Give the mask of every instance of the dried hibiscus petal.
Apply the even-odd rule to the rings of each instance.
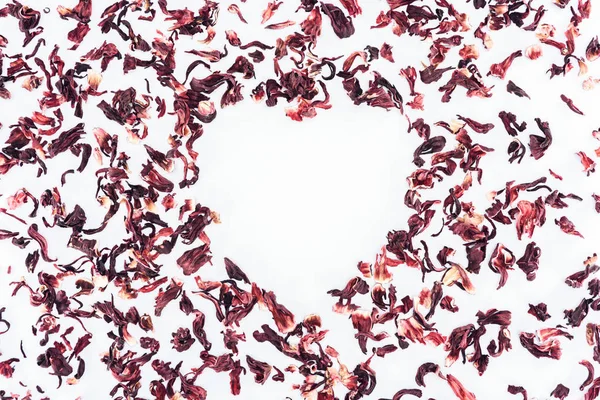
[[[600,213],[600,195],[592,194],[592,197],[595,202],[595,209],[597,213]]]
[[[195,273],[203,266],[211,261],[212,256],[209,254],[210,250],[207,244],[203,245],[187,251],[182,254],[182,256],[177,259],[177,264],[182,268],[184,275],[191,275]]]
[[[535,60],[542,56],[543,51],[540,45],[535,44],[535,45],[528,46],[525,52],[527,57],[532,60]]]
[[[541,249],[537,246],[535,242],[530,242],[526,247],[524,255],[519,259],[516,263],[519,267],[527,276],[527,280],[531,281],[535,279],[537,271],[539,267],[539,259],[541,256]]]
[[[457,398],[461,400],[476,400],[475,395],[471,392],[469,392],[459,380],[452,375],[446,375],[446,379],[452,390]]]
[[[272,314],[274,320],[279,330],[283,333],[287,333],[293,330],[295,326],[295,322],[294,315],[284,306],[276,302],[276,296],[271,292],[263,293],[264,300],[268,309]]]
[[[547,305],[544,303],[540,303],[536,305],[529,304],[529,309],[528,313],[534,316],[535,317],[540,321],[545,321],[551,317],[548,313],[547,310]]]
[[[458,115],[458,119],[465,122],[469,127],[470,128],[474,130],[475,132],[484,134],[487,133],[494,128],[494,124],[490,123],[480,123],[472,119]]]
[[[589,304],[593,301],[590,299],[583,299],[578,305],[578,306],[573,309],[568,309],[564,311],[565,317],[567,321],[567,325],[576,327],[580,326],[583,321],[587,315],[589,311]]]
[[[526,200],[522,200],[517,203],[517,213],[516,220],[517,236],[520,241],[524,232],[527,233],[528,237],[531,238],[534,232],[535,226],[542,226],[545,222],[545,209],[543,206],[539,206],[539,199],[534,204]]]
[[[451,262],[451,267],[447,269],[442,278],[442,283],[447,286],[451,286],[455,284],[468,293],[472,294],[475,293],[475,288],[472,283],[469,277],[467,272],[459,265]]]
[[[34,240],[39,244],[41,252],[42,258],[47,262],[51,262],[58,261],[55,259],[51,259],[48,254],[48,243],[44,236],[39,233],[37,224],[32,224],[27,231],[30,236]]]
[[[519,336],[521,345],[533,355],[537,358],[543,358],[541,357],[556,359],[556,360],[560,359],[562,352],[560,345],[560,342],[556,339],[551,339],[544,341],[537,341],[535,333],[521,332]]]
[[[596,37],[592,38],[586,49],[586,52],[585,52],[587,60],[592,61],[594,61],[600,57],[600,44],[598,40],[598,39],[597,35]]]
[[[519,97],[526,97],[530,99],[530,97],[523,89],[518,86],[511,80],[510,79],[507,85],[507,92],[514,94]]]
[[[559,219],[556,219],[555,222],[556,225],[559,226],[562,231],[568,234],[578,236],[582,238],[583,238],[583,235],[576,230],[573,223],[566,217],[564,216]]]
[[[191,336],[189,329],[185,328],[179,328],[176,332],[172,333],[173,338],[171,341],[173,347],[176,351],[181,352],[188,350],[192,346],[195,341]]]
[[[532,157],[537,160],[541,158],[545,153],[552,143],[552,135],[548,123],[542,121],[538,117],[535,120],[539,128],[545,136],[543,137],[536,135],[530,135],[530,140],[529,144],[531,152]]]
[[[584,173],[585,171],[588,177],[591,173],[595,172],[596,163],[589,157],[583,152],[578,152],[577,154],[580,158],[581,163],[584,168]]]
[[[492,254],[490,259],[489,264],[491,270],[501,275],[500,280],[498,287],[498,289],[504,286],[508,278],[508,270],[511,270],[516,260],[512,252],[501,244],[498,244],[494,250]]]
[[[515,59],[522,56],[522,51],[519,50],[514,52],[503,61],[497,64],[492,64],[488,73],[488,75],[492,75],[504,79],[505,76],[508,69],[512,64]]]
[[[585,115],[584,114],[579,108],[575,106],[573,100],[564,95],[561,95],[560,97],[563,102],[574,112],[581,115]]]
[[[254,375],[255,382],[260,384],[264,384],[270,376],[272,370],[272,366],[264,362],[255,359],[248,355],[246,357],[246,361],[248,365],[249,369]]]
[[[570,391],[570,389],[563,385],[559,383],[556,387],[550,394],[552,396],[560,400],[564,400],[569,395]]]
[[[510,394],[520,394],[523,396],[523,400],[527,400],[528,399],[527,392],[524,388],[520,386],[508,385],[507,390]]]
[[[347,38],[353,35],[355,31],[355,29],[351,18],[346,16],[340,8],[332,4],[328,3],[321,4],[321,8],[323,12],[326,16],[330,18],[331,24],[334,31],[337,36],[341,39]]]
[[[403,397],[407,395],[412,396],[419,398],[423,397],[422,396],[422,391],[419,389],[404,389],[400,390],[393,396],[391,400],[399,400],[403,398]],[[388,399],[380,399],[383,400],[390,400]]]
[[[587,370],[588,375],[584,382],[580,385],[580,391],[582,391],[589,385],[593,382],[595,373],[594,367],[590,362],[586,360],[582,360],[579,364],[585,367]]]

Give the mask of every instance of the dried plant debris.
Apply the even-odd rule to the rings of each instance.
[[[600,363],[600,326],[592,315],[600,309],[600,284],[596,255],[580,254],[576,241],[597,239],[582,213],[598,219],[600,200],[598,185],[571,185],[570,175],[592,180],[600,149],[578,148],[575,157],[562,146],[579,133],[554,129],[552,112],[538,102],[543,98],[565,111],[564,118],[584,120],[592,103],[572,99],[580,92],[592,90],[600,80],[587,75],[600,55],[598,36],[590,36],[591,0],[521,1],[420,2],[399,0],[361,4],[361,0],[269,2],[253,9],[247,1],[225,4],[207,0],[186,7],[172,0],[105,3],[80,0],[42,9],[37,3],[13,0],[0,7],[0,102],[16,111],[1,114],[0,179],[16,179],[23,188],[0,192],[0,243],[4,252],[22,255],[19,265],[2,266],[1,288],[22,305],[40,310],[29,331],[14,332],[18,308],[0,307],[0,399],[64,399],[77,392],[78,384],[95,379],[87,370],[107,369],[112,377],[100,399],[213,399],[209,373],[224,374],[232,396],[244,393],[259,399],[261,385],[287,385],[290,397],[313,400],[370,399],[383,391],[377,370],[402,364],[402,374],[415,375],[415,384],[388,390],[387,399],[433,398],[426,383],[437,379],[447,391],[436,398],[467,400],[497,398],[489,393],[471,392],[476,376],[494,374],[492,366],[506,353],[519,353],[519,360],[566,363],[567,342],[586,346],[586,380],[572,385],[567,373],[548,375],[547,393],[534,393],[518,382],[504,382],[502,396],[597,399],[600,389],[593,362]],[[219,205],[199,204],[191,194],[201,175],[199,145],[221,109],[252,100],[287,116],[292,124],[335,110],[333,87],[357,107],[381,108],[405,117],[414,147],[412,159],[402,160],[410,169],[403,205],[410,215],[405,223],[382,235],[381,251],[330,285],[331,303],[309,315],[298,315],[236,262],[235,253],[224,259],[214,256],[207,227],[220,223]],[[531,290],[518,309],[499,304],[468,310],[481,299],[511,298],[511,284],[534,285],[558,273],[563,289],[578,293],[577,301],[557,310],[555,294]],[[537,93],[524,71],[544,63],[548,88],[567,76],[582,83],[568,92]],[[346,364],[353,356],[338,352],[331,330],[354,343],[360,358],[355,365]],[[559,265],[546,257],[555,247],[567,251],[575,263],[587,256],[582,269]],[[530,41],[511,43],[510,53],[493,48],[500,30],[515,32]],[[417,367],[407,352],[427,346],[434,348],[438,357]],[[424,49],[422,64],[407,65],[405,41],[413,40]],[[360,36],[368,29],[380,34],[382,40],[365,45]],[[477,372],[459,379],[457,360]],[[46,374],[56,381],[54,387],[43,387],[35,378]],[[326,54],[321,42],[341,43],[334,54]],[[421,112],[433,108],[440,117],[429,122]],[[501,182],[495,172],[523,171]],[[455,110],[456,98],[469,100],[469,109]],[[477,112],[478,108],[491,108],[500,122]],[[11,107],[27,95],[32,108]],[[38,191],[26,186],[36,177],[45,189]],[[548,248],[542,234],[556,235],[556,243]],[[167,326],[170,337],[159,339],[156,328]],[[529,119],[518,102],[525,102],[536,117]],[[4,389],[4,382],[17,382],[18,393]],[[249,342],[266,351],[248,354]],[[377,17],[367,19],[367,8],[377,7]],[[334,321],[330,307],[349,321]],[[516,103],[494,104],[503,95]],[[547,165],[551,157],[560,157],[561,165]],[[485,187],[496,188],[481,202]],[[560,372],[581,367],[561,364]],[[506,297],[490,296],[495,288]]]

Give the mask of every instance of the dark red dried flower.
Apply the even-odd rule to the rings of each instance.
[[[545,321],[551,317],[547,312],[547,305],[544,303],[540,303],[536,305],[529,304],[529,309],[528,313],[532,315],[537,319],[542,322]]]

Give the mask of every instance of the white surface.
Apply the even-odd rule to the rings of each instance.
[[[406,120],[398,112],[354,106],[343,92],[340,79],[330,83],[332,110],[318,110],[318,117],[297,124],[285,116],[283,103],[274,108],[254,104],[248,95],[256,83],[273,73],[269,59],[257,66],[257,80],[244,81],[245,102],[218,112],[216,121],[205,126],[205,135],[196,142],[202,179],[193,188],[177,194],[178,201],[191,197],[220,213],[223,224],[209,227],[215,266],[205,266],[199,273],[206,279],[222,277],[222,257],[230,257],[261,287],[276,292],[278,300],[295,313],[297,319],[317,311],[330,331],[325,342],[334,346],[350,369],[365,359],[358,349],[350,321],[330,310],[334,302],[325,291],[342,287],[355,274],[358,261],[373,262],[389,230],[405,229],[409,214],[403,204],[407,175],[413,170],[412,151],[421,142],[415,133],[406,134]],[[487,206],[486,192],[503,188],[507,181],[528,182],[552,170],[564,176],[562,183],[549,177],[549,185],[565,193],[574,192],[584,199],[566,210],[548,210],[546,226],[537,228],[533,238],[543,251],[537,280],[528,283],[520,270],[510,271],[507,286],[495,292],[499,277],[483,263],[480,275],[472,277],[478,293],[471,297],[453,286],[444,291],[455,298],[461,312],[454,314],[438,309],[434,320],[443,335],[455,327],[476,321],[475,312],[492,308],[512,310],[512,351],[492,360],[486,373],[480,378],[472,365],[458,363],[442,371],[458,377],[480,400],[510,399],[506,384],[525,386],[532,398],[545,399],[559,382],[571,388],[569,399],[583,398],[578,388],[588,372],[576,363],[583,359],[591,360],[592,350],[585,342],[585,326],[569,330],[576,336],[573,341],[562,340],[562,361],[537,360],[519,345],[518,333],[563,323],[563,309],[575,307],[587,292],[566,287],[563,278],[582,268],[582,261],[598,249],[600,215],[594,213],[591,192],[600,190],[598,174],[586,177],[574,152],[584,150],[590,157],[598,143],[590,135],[598,124],[593,114],[598,91],[583,92],[576,72],[550,81],[545,73],[551,62],[560,63],[562,56],[545,46],[545,56],[536,61],[518,57],[504,80],[486,78],[487,85],[495,85],[493,99],[467,99],[459,87],[448,104],[441,104],[438,89],[451,75],[428,87],[417,81],[417,91],[425,94],[425,112],[407,111],[412,120],[423,116],[436,134],[448,135],[432,123],[449,120],[459,113],[482,122],[493,122],[497,128],[485,136],[471,133],[474,142],[497,149],[482,159],[483,185],[473,187],[462,201],[473,201],[481,214]],[[51,399],[105,399],[115,382],[96,356],[108,348],[107,324],[87,321],[95,342],[83,352],[88,368],[80,383],[54,390],[56,379],[33,365],[41,349],[29,332],[40,311],[27,305],[26,290],[11,298],[8,284],[26,274],[22,263],[27,253],[1,241],[0,306],[7,306],[6,318],[14,325],[8,334],[0,336],[0,359],[19,357],[18,342],[23,338],[28,358],[16,364],[15,380],[0,378],[0,389],[22,393],[18,378],[35,393],[35,384],[41,385]],[[395,84],[408,101],[408,89],[398,69],[426,61],[429,46],[414,38],[392,36],[390,29],[368,30],[385,2],[361,1],[364,14],[354,21],[358,32],[350,39],[339,41],[333,36],[327,17],[323,18],[323,34],[316,47],[320,55],[336,56],[363,49],[368,43],[379,48],[384,41],[392,44],[396,64],[380,59],[374,67]],[[443,364],[445,351],[411,343],[410,349],[372,360],[379,385],[369,398],[390,397],[400,388],[413,388],[416,369],[425,360]],[[508,165],[506,151],[511,139],[504,131],[497,116],[499,110],[514,111],[529,127],[520,137],[526,144],[530,133],[538,134],[534,117],[549,121],[555,141],[545,157],[535,163],[528,154],[521,165]],[[35,181],[35,167],[16,169],[1,179],[2,202],[24,184],[37,197],[45,189],[60,185],[60,174],[77,163],[72,155],[64,154],[48,163],[50,174]],[[221,5],[217,37],[210,47],[222,50],[224,29],[236,29],[243,42],[258,40],[271,41],[294,30],[267,32],[258,25],[265,2],[238,4],[250,24],[243,25]],[[69,175],[61,194],[69,208],[78,202],[87,212],[89,226],[97,226],[105,211],[90,197],[96,188],[92,174],[96,166],[93,157],[84,174]],[[95,25],[77,52],[68,52],[64,38],[75,22],[54,21],[52,15],[42,15],[46,39],[62,45],[61,54],[67,65],[105,39],[115,42],[125,54],[126,45],[113,33],[103,38]],[[512,30],[491,33],[496,47],[487,53],[469,31],[463,44],[477,43],[482,53],[478,66],[482,74],[521,45],[523,49],[537,41],[532,33]],[[184,370],[200,365],[197,342],[186,354],[169,351],[169,336],[178,326],[191,325],[173,302],[155,322],[163,359],[185,360]],[[290,363],[267,344],[256,343],[250,335],[261,324],[272,320],[267,312],[254,312],[241,326],[249,341],[240,345],[242,359],[247,353],[282,369]],[[242,399],[301,398],[291,387],[301,376],[286,374],[286,382],[256,386],[250,373],[242,377]],[[120,62],[113,60],[99,89],[110,90],[132,84],[142,92],[145,76],[151,80],[153,96],[159,93],[169,101],[169,93],[152,81],[153,72],[139,69],[122,78]],[[2,100],[2,137],[7,137],[10,123],[36,109],[39,92],[26,95],[12,84],[13,100]],[[402,266],[393,270],[399,297],[416,295],[442,276],[431,273],[422,284],[419,272]],[[93,126],[124,136],[124,129],[103,117],[92,98],[85,108],[84,120],[90,141]],[[207,371],[197,382],[209,391],[209,400],[230,398],[228,376]],[[37,223],[50,240],[50,255],[68,262],[79,254],[66,248],[67,233],[48,229]],[[211,306],[188,292],[195,305],[207,314],[208,335],[216,355],[223,344]],[[150,122],[149,142],[163,150],[174,119],[170,116]],[[488,249],[488,256],[498,240],[520,257],[528,241],[517,242],[513,226],[503,227]],[[444,244],[457,250],[456,260],[466,265],[461,243],[446,233],[427,242],[433,259]],[[120,150],[132,156],[130,176],[135,183],[144,156],[140,145],[119,141]],[[445,382],[428,376],[423,398],[449,399],[454,397]],[[0,32],[11,40],[7,55],[19,51],[22,37],[13,18],[3,19]],[[124,236],[121,210],[99,238],[99,248]],[[432,190],[422,192],[425,199],[444,198],[449,187],[463,180],[459,171]],[[182,51],[198,44],[182,36],[177,44],[178,77],[183,75],[191,57]],[[545,301],[553,318],[542,324],[527,314],[527,304]],[[564,235],[552,221],[566,214],[586,239]],[[152,26],[132,20],[135,30],[150,39],[156,27],[167,32],[160,11]],[[582,27],[578,55],[586,47],[598,18],[596,9]],[[142,312],[152,310],[153,295],[131,302],[115,299],[123,311],[135,303]],[[568,17],[568,9],[556,14],[552,4],[544,20],[555,23],[561,33]],[[304,13],[293,14],[296,4],[283,4],[270,23],[291,17],[300,20]],[[508,78],[526,90],[533,100],[521,99],[504,92]],[[564,92],[589,116],[573,115],[558,98]],[[174,255],[162,261],[168,274],[183,278],[173,261],[183,248],[179,245]],[[228,47],[232,53],[214,70],[228,68],[240,50]],[[482,341],[483,348],[498,334],[492,326]],[[65,106],[65,129],[77,123]],[[438,211],[429,232],[437,232],[442,214]],[[61,324],[77,326],[71,342],[82,332],[74,321],[61,320]],[[14,221],[1,215],[1,225],[11,230]],[[108,291],[86,300],[86,304],[107,298]],[[35,1],[35,8],[56,7],[51,2]],[[22,217],[30,212],[31,203],[15,212]],[[95,4],[93,21],[97,21],[103,4]],[[455,63],[456,48],[448,55],[447,66]],[[394,343],[392,323],[385,327],[392,337],[383,343]],[[585,322],[599,321],[592,310]],[[462,3],[455,6],[461,11],[473,11]],[[144,384],[158,376],[150,370]],[[599,67],[588,62],[592,77]],[[203,76],[204,70],[199,66],[192,76]],[[36,288],[36,278],[28,275],[27,281]],[[52,46],[45,46],[38,56],[45,56]],[[534,201],[538,192],[521,196]],[[178,183],[180,169],[170,178]],[[9,264],[14,268],[11,275],[4,274]],[[168,2],[171,9],[185,2]],[[178,210],[169,211],[173,223]],[[139,338],[142,331],[132,329],[132,334]],[[149,396],[145,386],[139,396]],[[38,270],[51,267],[40,262]],[[449,139],[446,150],[455,144]]]

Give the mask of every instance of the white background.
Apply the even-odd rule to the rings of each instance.
[[[351,369],[366,358],[359,352],[349,318],[331,312],[334,300],[325,293],[332,288],[341,289],[355,274],[358,261],[373,262],[389,230],[407,229],[408,211],[403,204],[413,151],[421,142],[414,132],[407,134],[407,120],[397,112],[352,105],[338,79],[328,84],[333,108],[319,111],[317,118],[298,123],[286,118],[282,103],[272,109],[252,101],[248,95],[258,82],[273,75],[269,58],[257,67],[257,79],[243,82],[246,101],[220,111],[216,121],[205,126],[205,135],[196,142],[202,179],[192,189],[179,192],[176,200],[191,198],[221,214],[222,224],[208,227],[214,264],[199,271],[204,280],[222,278],[222,257],[230,257],[261,287],[275,292],[279,301],[296,314],[297,322],[309,313],[319,312],[329,333],[325,342],[340,351],[342,361]],[[549,177],[549,185],[565,193],[575,192],[585,200],[565,210],[548,209],[546,226],[536,230],[533,238],[543,251],[537,280],[528,283],[520,270],[510,271],[507,286],[496,292],[499,277],[483,263],[481,274],[472,277],[478,293],[471,297],[453,286],[444,291],[455,298],[461,312],[454,314],[438,309],[434,320],[441,333],[448,335],[454,327],[476,322],[475,312],[492,308],[512,310],[512,351],[492,360],[486,373],[480,378],[472,365],[458,363],[442,370],[459,378],[480,399],[509,399],[507,384],[524,386],[532,397],[544,400],[559,382],[571,388],[571,399],[583,398],[578,387],[588,374],[577,362],[592,357],[592,348],[585,343],[585,326],[569,330],[576,337],[571,342],[562,338],[563,356],[560,361],[533,358],[518,342],[518,333],[563,324],[563,309],[574,308],[587,293],[564,285],[564,278],[583,267],[583,260],[597,250],[599,215],[594,212],[591,193],[600,190],[597,174],[586,178],[575,152],[583,150],[591,156],[598,143],[590,134],[599,125],[595,113],[597,91],[583,92],[576,72],[549,80],[546,70],[563,59],[554,48],[544,47],[545,56],[536,61],[518,57],[504,80],[485,78],[488,86],[495,85],[492,99],[466,98],[459,87],[448,104],[442,104],[437,89],[451,74],[429,87],[418,81],[416,91],[425,94],[425,112],[407,110],[412,120],[422,116],[432,127],[432,135],[444,134],[448,140],[446,151],[456,144],[445,131],[432,125],[437,121],[450,121],[458,113],[497,126],[488,135],[470,134],[474,141],[497,150],[482,159],[483,185],[475,184],[462,200],[473,202],[481,214],[488,205],[487,192],[502,189],[507,181],[528,182],[548,174],[548,167],[565,177],[562,182]],[[33,390],[39,383],[51,399],[105,399],[116,382],[97,359],[110,346],[105,323],[89,321],[85,324],[94,334],[94,343],[83,352],[88,370],[79,384],[54,390],[58,380],[35,366],[35,358],[42,350],[30,332],[41,311],[28,305],[26,290],[11,298],[9,284],[23,276],[36,288],[36,277],[27,275],[23,263],[26,253],[5,242],[1,243],[0,305],[8,308],[5,316],[13,325],[10,333],[0,336],[0,360],[19,356],[18,343],[23,339],[28,358],[16,364],[15,380],[0,379],[0,388],[23,394],[18,379]],[[356,35],[341,41],[333,35],[327,17],[323,16],[323,34],[315,51],[322,56],[346,55],[370,45],[379,48],[384,41],[392,45],[396,63],[380,59],[372,65],[394,84],[408,100],[408,89],[398,70],[412,64],[418,71],[427,59],[429,42],[391,35],[390,28],[369,30],[385,1],[362,1],[363,15],[355,19]],[[88,213],[88,226],[97,226],[105,212],[95,201],[94,159],[83,174],[68,175],[66,185],[60,189],[60,173],[79,164],[67,153],[48,161],[49,175],[35,180],[35,167],[17,168],[1,179],[2,202],[23,185],[37,197],[44,189],[58,186],[68,209],[79,203]],[[379,383],[370,398],[391,397],[398,389],[415,387],[416,368],[427,360],[444,365],[444,349],[411,344],[410,348],[372,361]],[[535,162],[528,155],[521,165],[508,165],[506,151],[510,140],[496,115],[502,110],[515,112],[529,127],[519,138],[527,144],[529,133],[538,134],[534,117],[549,121],[555,141],[545,157]],[[114,41],[124,54],[128,50],[115,33],[103,37],[96,24],[104,4],[95,3],[92,30],[77,52],[67,52],[66,34],[76,23],[56,20],[55,3],[35,1],[37,10],[48,6],[54,11],[41,17],[47,42],[61,44],[61,56],[68,65],[104,40]],[[295,30],[265,31],[259,24],[266,2],[238,3],[250,25],[241,25],[222,2],[216,40],[209,47],[222,50],[225,29],[236,29],[242,41],[259,40],[270,42]],[[477,64],[482,73],[515,50],[537,42],[533,33],[512,29],[493,33],[494,49],[486,52],[470,32],[465,33],[464,44],[478,44],[482,54]],[[185,360],[184,370],[200,365],[198,343],[181,355],[169,349],[170,332],[192,323],[172,303],[155,323],[162,359]],[[93,143],[91,129],[97,126],[121,136],[119,146],[132,157],[130,178],[134,183],[145,156],[140,144],[127,143],[124,128],[106,119],[95,106],[101,99],[91,98],[83,114],[89,142]],[[255,343],[251,332],[271,320],[269,313],[255,311],[241,326],[249,341],[240,345],[242,357],[246,354],[283,368],[291,363],[266,344]],[[112,61],[99,90],[113,90],[133,85],[142,93],[147,77],[152,83],[153,96],[160,92],[170,106],[169,93],[153,81],[153,70],[137,70],[122,78],[120,61]],[[285,383],[269,382],[259,388],[250,374],[242,377],[242,399],[300,399],[290,386],[301,378],[287,374]],[[6,138],[15,119],[36,109],[41,92],[27,93],[12,84],[13,100],[2,100],[2,138]],[[174,261],[179,253],[163,260],[165,273],[185,280],[195,306],[207,314],[207,330],[215,354],[220,354],[222,342],[212,306],[191,294],[193,279],[183,278]],[[402,266],[393,270],[399,297],[416,295],[442,276],[432,274],[421,284],[419,271]],[[79,255],[66,247],[68,233],[44,228],[38,219],[39,230],[49,238],[51,255],[66,263]],[[231,398],[227,375],[207,371],[197,380],[209,393],[209,399]],[[146,142],[164,150],[174,119],[149,120],[150,136]],[[0,19],[0,33],[12,40],[4,53],[30,52],[36,41],[23,51],[15,19]],[[445,244],[457,250],[456,261],[466,265],[461,241],[445,233],[427,241],[433,258]],[[497,239],[520,257],[528,241],[517,241],[514,226],[500,227]],[[126,235],[122,228],[123,208],[98,238],[100,247]],[[445,382],[429,376],[424,398],[450,399],[454,396]],[[178,77],[193,59],[182,50],[206,47],[182,36],[177,44]],[[598,16],[596,9],[582,27],[576,49],[580,56],[593,35]],[[423,195],[427,199],[444,199],[450,187],[462,181],[463,173],[459,172]],[[570,13],[549,4],[545,21],[556,24],[561,39]],[[152,26],[131,19],[135,30],[152,39],[157,27],[166,33],[168,25],[160,12]],[[553,318],[542,324],[527,314],[528,303],[546,302]],[[586,239],[565,235],[554,224],[554,219],[566,214]],[[294,13],[297,4],[283,4],[270,22],[279,22],[289,18],[302,21],[304,12]],[[133,305],[150,312],[154,300],[148,296],[129,302],[114,298],[122,311]],[[533,100],[518,98],[504,91],[509,78],[527,91]],[[588,115],[584,118],[569,111],[558,97],[564,92]],[[212,70],[226,70],[240,51],[227,46],[232,53]],[[3,229],[24,229],[4,215],[1,219]],[[91,295],[86,304],[108,299],[109,290]],[[77,123],[64,105],[65,129]],[[491,327],[481,343],[484,348],[498,333]],[[442,214],[438,210],[429,232],[437,232]],[[31,211],[28,203],[14,213],[24,218]],[[471,19],[474,30],[483,16],[480,9]],[[394,324],[383,327],[392,337],[383,343],[393,343]],[[451,51],[446,65],[455,65],[457,49]],[[472,6],[458,3],[457,10],[472,13]],[[176,183],[181,174],[180,164],[171,178]],[[585,322],[599,322],[593,310]],[[532,202],[542,191],[523,196]],[[52,48],[46,45],[39,53],[44,57]],[[183,7],[184,2],[172,2],[169,8]],[[206,76],[201,66],[192,76]],[[83,333],[78,326],[70,342]],[[61,319],[64,328],[77,323]],[[177,209],[168,213],[175,224]],[[143,332],[132,328],[132,334],[139,338]],[[41,262],[37,270],[53,268]],[[591,75],[598,70],[589,62]],[[149,396],[145,386],[139,396]],[[487,248],[490,255],[496,240]]]

